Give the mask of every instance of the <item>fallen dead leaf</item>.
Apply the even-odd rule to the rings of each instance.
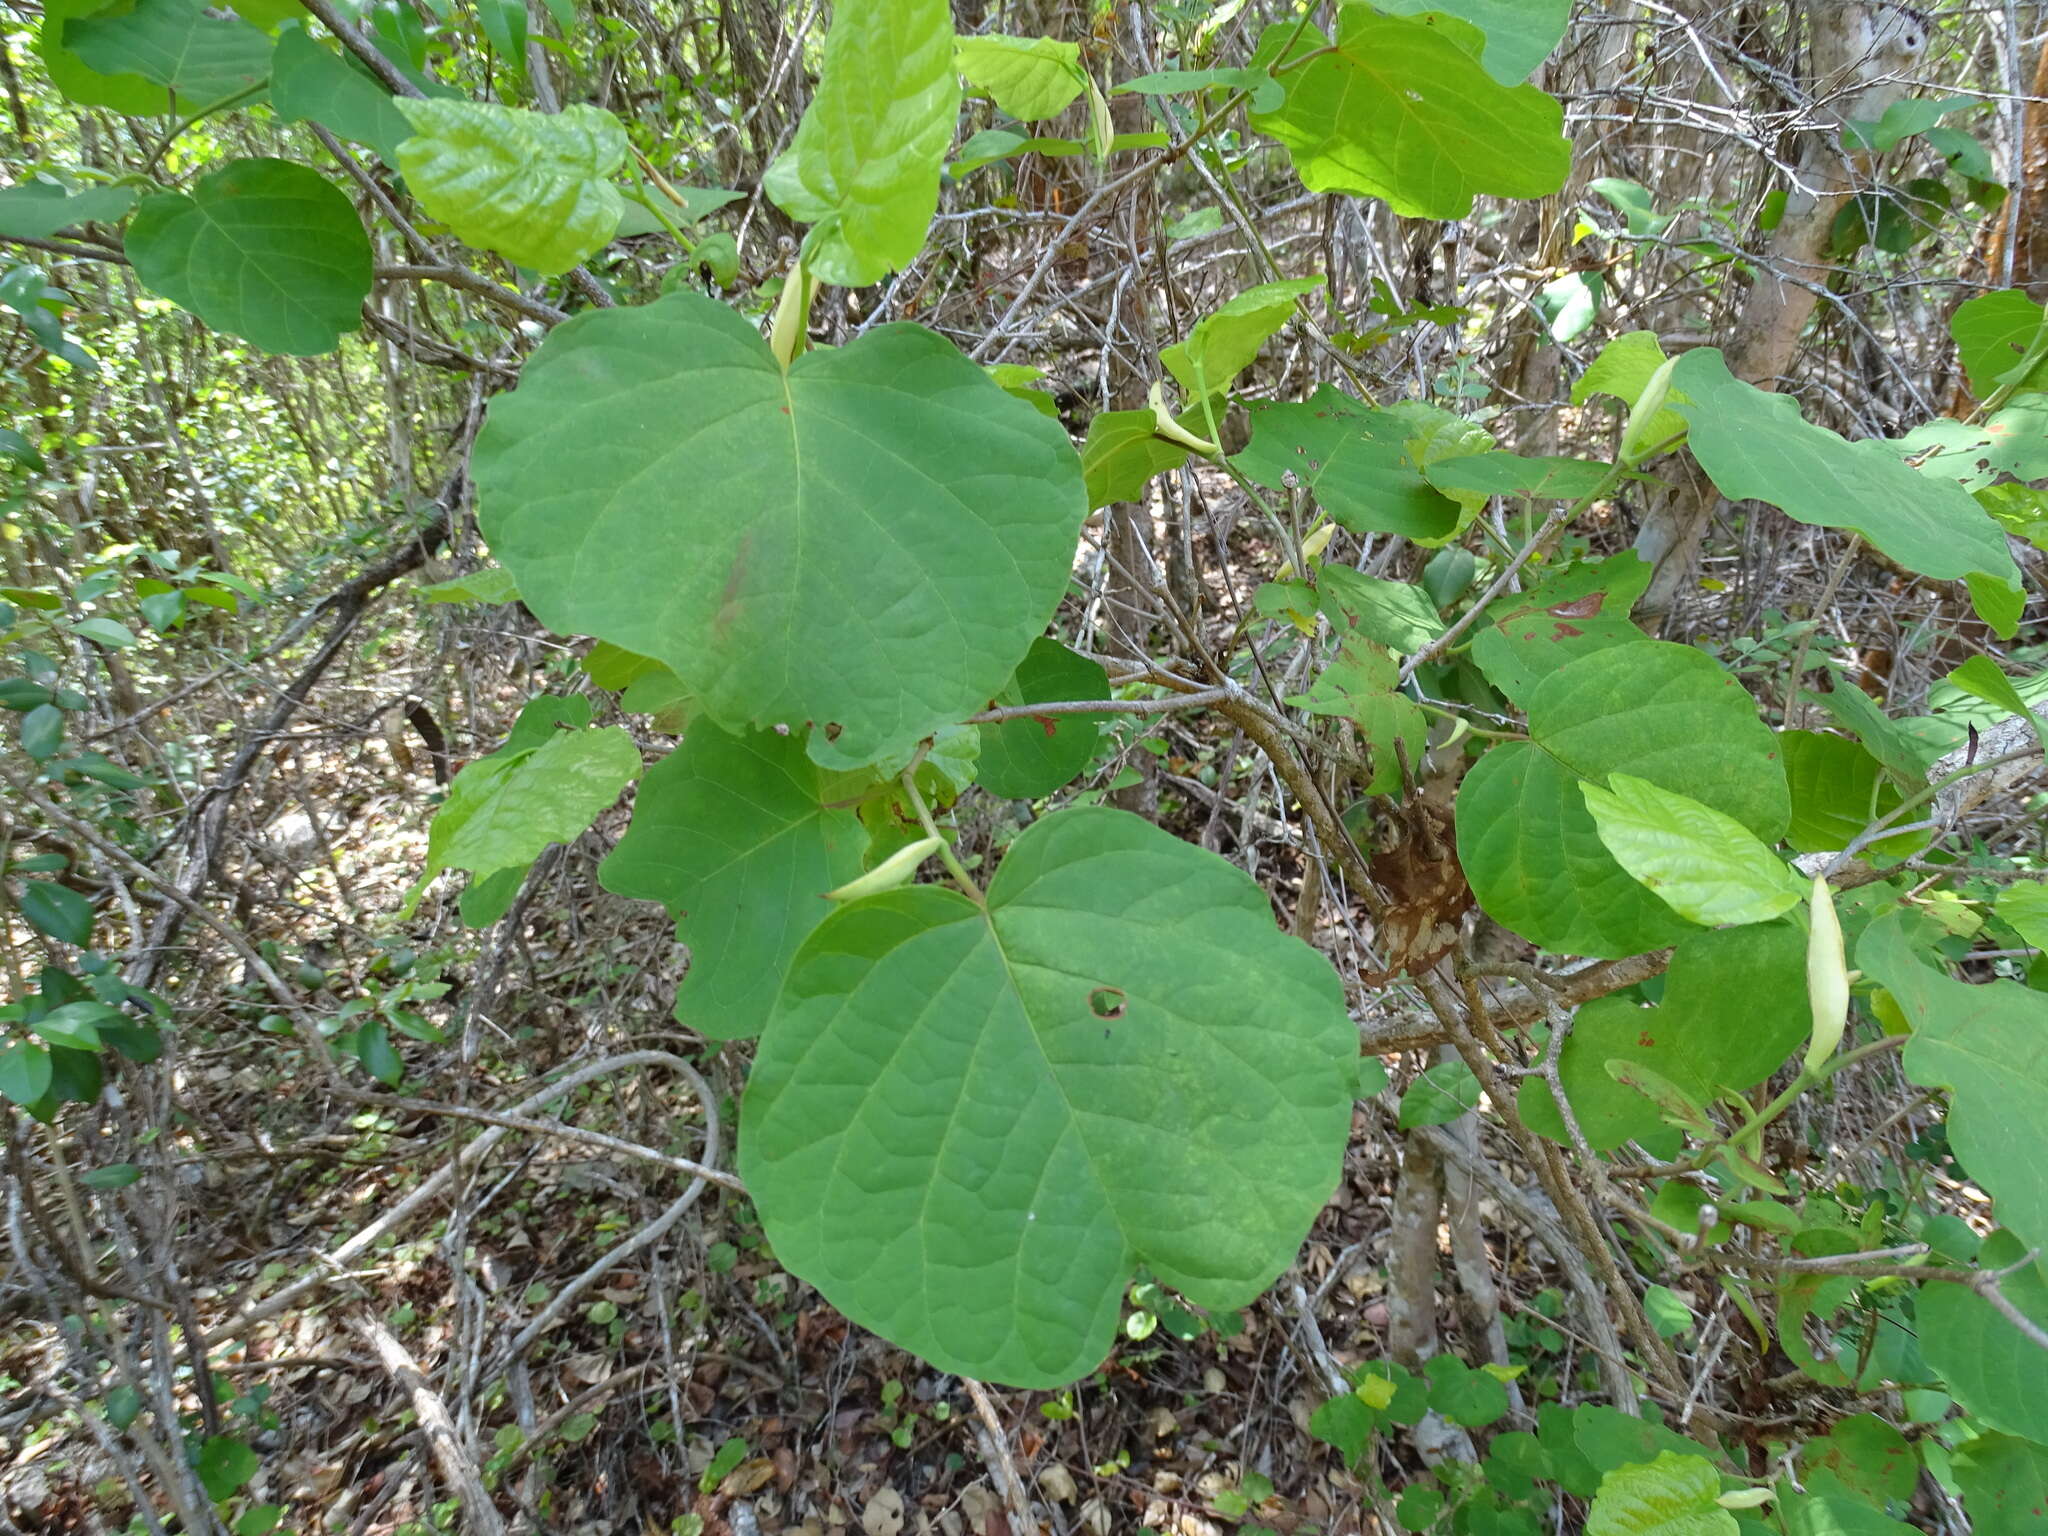
[[[869,1499],[862,1511],[860,1523],[865,1536],[900,1536],[907,1521],[906,1504],[901,1494],[891,1487],[885,1485]]]

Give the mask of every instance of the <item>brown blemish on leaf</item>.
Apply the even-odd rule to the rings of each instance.
[[[1607,594],[1603,591],[1596,591],[1572,600],[1548,608],[1548,613],[1561,618],[1589,618],[1599,615]]]

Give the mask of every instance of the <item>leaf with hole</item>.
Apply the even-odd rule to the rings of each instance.
[[[625,202],[607,179],[623,164],[628,146],[623,128],[611,112],[579,102],[552,114],[487,103],[399,98],[395,103],[414,131],[398,148],[399,165],[421,207],[460,238],[544,274],[563,273],[604,247],[617,232]]]
[[[909,748],[939,727],[981,710],[1005,684],[1065,591],[1085,501],[1078,461],[1064,430],[1006,392],[948,342],[913,325],[880,325],[843,348],[805,353],[786,375],[751,324],[712,300],[679,292],[646,307],[585,314],[556,329],[528,363],[519,389],[495,400],[472,457],[487,538],[531,609],[559,633],[587,633],[668,664],[711,718],[730,731],[815,722],[809,751],[828,766],[854,767]]]
[[[352,204],[338,188],[307,167],[273,158],[234,161],[196,182],[191,194],[171,193],[145,198],[127,234],[126,249],[141,283],[216,327],[270,352],[307,356],[333,352],[343,334],[357,329],[372,280],[371,242]]]
[[[741,1169],[780,1261],[850,1317],[945,1370],[1032,1388],[1063,1385],[1096,1367],[1114,1342],[1124,1290],[1136,1266],[1208,1309],[1245,1305],[1286,1266],[1333,1185],[1349,1133],[1357,1044],[1336,977],[1321,956],[1277,930],[1265,893],[1226,862],[1123,812],[1082,808],[1047,817],[1023,832],[1004,857],[982,907],[950,889],[920,886],[862,899],[828,917],[799,951],[761,1044],[741,1114]]]

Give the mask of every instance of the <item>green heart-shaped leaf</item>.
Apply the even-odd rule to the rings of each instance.
[[[828,918],[800,950],[761,1044],[742,1110],[741,1167],[781,1264],[818,1287],[845,1314],[945,1370],[1030,1388],[1063,1385],[1098,1365],[1113,1343],[1123,1291],[1138,1264],[1203,1307],[1243,1306],[1287,1265],[1336,1178],[1349,1129],[1358,1040],[1326,960],[1276,928],[1267,896],[1225,861],[1122,812],[1085,808],[1036,822],[1009,849],[981,907],[951,890],[921,886],[864,898]]]
[[[644,308],[588,313],[556,329],[528,365],[520,389],[495,401],[473,457],[485,532],[530,607],[556,632],[590,634],[665,663],[728,731],[816,722],[809,749],[817,761],[848,768],[876,760],[985,707],[1005,683],[1065,591],[1085,501],[1078,460],[1062,428],[1006,392],[948,342],[913,325],[881,325],[842,349],[808,352],[785,374],[751,324],[712,300],[680,292]]]
[[[305,356],[334,351],[343,333],[357,330],[372,278],[372,247],[349,198],[311,169],[281,159],[237,160],[197,182],[191,194],[163,194],[143,201],[124,242],[139,281],[217,329],[244,338],[266,351]]]

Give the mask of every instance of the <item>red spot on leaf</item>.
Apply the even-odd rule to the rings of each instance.
[[[1656,1044],[1655,1039],[1646,1032],[1639,1033],[1638,1044],[1639,1048],[1647,1049],[1654,1048]]]

